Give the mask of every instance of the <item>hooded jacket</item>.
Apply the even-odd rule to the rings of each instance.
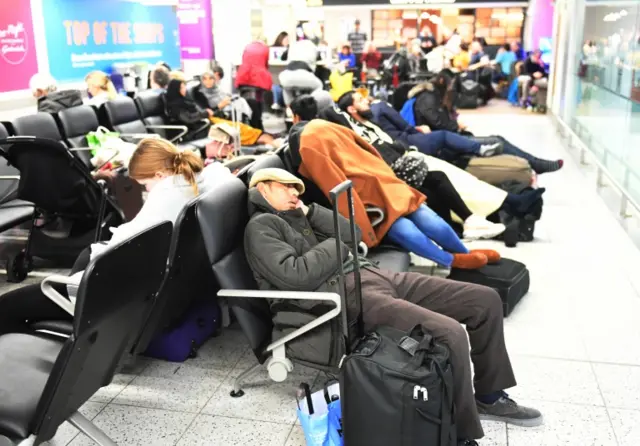
[[[416,125],[426,125],[430,127],[432,131],[441,130],[446,130],[454,132],[459,132],[459,126],[457,121],[453,115],[444,107],[442,98],[440,93],[434,85],[429,82],[425,82],[418,85],[409,91],[408,99],[416,98],[414,109],[414,113]]]
[[[301,209],[279,212],[272,207],[255,187],[249,190],[249,213],[251,217],[244,234],[244,247],[247,260],[260,290],[324,292],[339,293],[338,253],[336,244],[332,211],[312,203],[306,216]],[[338,318],[287,344],[288,354],[298,360],[318,365],[336,365],[344,350],[335,344],[342,336],[332,336],[331,330],[340,334]],[[313,300],[270,299],[269,303],[273,317],[274,327],[273,339],[278,339],[310,322],[333,308],[330,303]],[[345,243],[351,244],[349,224],[345,218],[339,218],[340,232]],[[349,249],[344,243],[341,247],[343,259],[348,259]],[[347,306],[352,309],[356,308],[356,301],[349,300]]]
[[[82,105],[83,103],[80,91],[76,90],[66,90],[62,91],[56,91],[48,94],[38,99],[37,107],[39,112],[56,113],[66,109]]]
[[[426,197],[399,179],[374,147],[356,133],[339,125],[320,120],[313,120],[306,125],[301,135],[299,152],[301,161],[299,173],[314,182],[327,197],[331,189],[347,179],[353,181],[353,194],[356,222],[362,231],[365,244],[370,248],[379,245],[391,226],[399,218],[414,212],[425,202]],[[367,214],[369,207],[381,208],[385,214],[384,220],[374,228]],[[338,208],[343,216],[348,214],[347,203],[343,201]]]
[[[271,90],[272,86],[272,76],[268,69],[269,51],[269,47],[265,44],[261,42],[253,42],[245,47],[242,58],[242,62],[236,74],[235,87],[238,88],[242,86],[246,86],[258,88],[265,90]]]

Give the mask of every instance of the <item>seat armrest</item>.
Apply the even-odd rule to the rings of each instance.
[[[295,339],[341,314],[341,299],[339,294],[326,292],[309,292],[287,291],[241,290],[222,289],[218,293],[218,297],[255,298],[286,299],[330,301],[334,303],[336,307],[307,324],[279,339],[267,347],[265,351],[272,351]]]
[[[60,294],[52,285],[56,284],[78,286],[82,277],[73,277],[57,275],[53,275],[45,278],[41,283],[41,289],[44,295],[61,308],[68,313],[73,316],[75,309],[75,304]]]
[[[375,207],[367,207],[366,211],[370,219],[371,217],[371,223],[372,227],[376,227],[377,226],[383,221],[385,217],[385,213],[384,212],[381,208]]]
[[[19,180],[20,178],[20,176],[18,175],[1,175],[0,178],[0,180]]]
[[[146,128],[150,130],[158,129],[163,130],[161,129],[168,130],[180,130],[179,134],[170,140],[171,143],[178,141],[188,133],[188,127],[184,125],[145,125],[145,129]]]

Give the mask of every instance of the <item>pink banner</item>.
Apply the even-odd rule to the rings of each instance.
[[[214,58],[211,8],[211,0],[180,0],[178,4],[177,13],[179,28],[181,55],[181,59],[192,59],[211,60]]]
[[[0,74],[0,92],[28,89],[30,77],[38,71],[30,4],[30,1],[13,2],[9,1],[0,1]]]

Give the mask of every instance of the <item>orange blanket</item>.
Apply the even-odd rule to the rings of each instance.
[[[298,172],[315,183],[328,198],[331,189],[347,179],[353,181],[354,199],[354,206],[356,221],[362,232],[364,241],[369,248],[378,245],[393,223],[399,218],[415,211],[426,200],[425,196],[396,177],[394,173],[381,157],[375,148],[351,130],[323,120],[313,120],[305,126],[300,139],[300,154],[302,161]],[[374,230],[365,210],[370,206],[381,208],[385,213],[385,219]],[[345,197],[339,201],[339,212],[348,218],[348,207]]]

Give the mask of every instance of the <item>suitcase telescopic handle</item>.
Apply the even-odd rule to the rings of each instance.
[[[354,265],[354,286],[357,314],[357,336],[360,337],[364,336],[364,325],[362,317],[362,297],[360,267],[358,257],[358,246],[353,199],[353,186],[351,180],[346,180],[330,191],[330,197],[333,205],[334,227],[338,259],[339,281],[339,286],[342,303],[342,319],[343,333],[345,340],[346,352],[350,353],[351,340],[349,338],[349,324],[347,310],[348,306],[346,300],[347,293],[344,269],[344,259],[342,255],[342,239],[339,222],[341,217],[338,204],[340,196],[346,192],[347,196],[350,229],[352,244],[351,248]]]

